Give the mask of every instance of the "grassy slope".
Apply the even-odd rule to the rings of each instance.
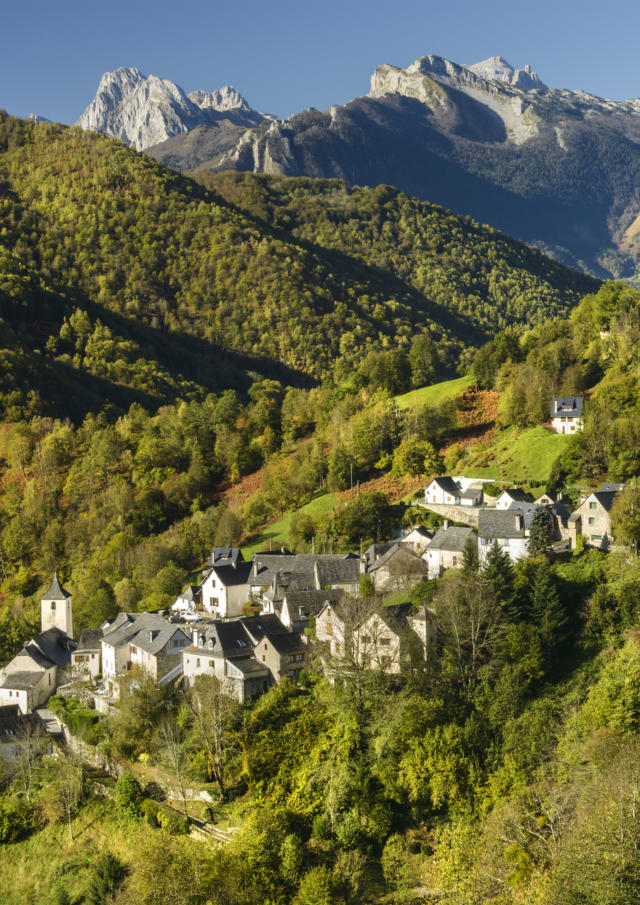
[[[417,389],[395,397],[396,402],[400,408],[407,409],[414,405],[436,405],[444,401],[460,396],[474,382],[471,377],[460,377],[460,378],[444,381],[428,386]]]
[[[521,484],[531,482],[544,482],[548,479],[553,462],[567,447],[571,437],[554,434],[549,430],[540,426],[523,430],[512,427],[497,433],[493,442],[489,445],[482,444],[475,451],[472,447],[469,463],[464,465],[464,474],[471,477],[491,478]]]
[[[329,511],[334,507],[336,500],[336,493],[326,493],[315,497],[299,509],[286,513],[282,518],[266,527],[255,541],[248,545],[243,545],[243,553],[246,559],[257,552],[269,549],[271,545],[275,550],[280,546],[289,544],[288,532],[292,517],[297,511],[313,517],[321,515]]]

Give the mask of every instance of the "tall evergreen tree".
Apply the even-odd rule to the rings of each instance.
[[[513,565],[507,552],[503,551],[496,539],[491,546],[481,571],[482,576],[490,585],[501,606],[505,611],[510,612],[514,595],[514,574]]]
[[[536,567],[530,594],[532,618],[542,643],[545,658],[548,662],[555,649],[561,644],[565,637],[565,628],[567,621],[567,615],[560,601],[549,563],[545,559]]]
[[[479,571],[479,559],[477,546],[477,542],[474,536],[470,535],[466,542],[463,550],[462,571],[463,575],[477,574]]]
[[[535,556],[548,553],[553,539],[553,526],[551,514],[547,508],[543,506],[537,506],[534,510],[530,527],[530,534],[528,546],[528,552],[529,556]]]

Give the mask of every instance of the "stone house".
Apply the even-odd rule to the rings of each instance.
[[[398,543],[392,545],[386,552],[375,561],[368,571],[377,593],[383,593],[407,587],[427,578],[427,566],[423,558],[406,545]]]
[[[617,484],[604,484],[601,488],[589,494],[579,507],[570,515],[568,529],[571,546],[575,549],[578,535],[584,535],[588,546],[607,551],[614,543],[611,526],[610,512],[618,492],[625,485]]]
[[[571,434],[583,430],[583,413],[584,397],[554,397],[551,404],[550,421],[552,430],[559,434]]]
[[[306,636],[296,633],[288,633],[284,634],[265,634],[259,641],[255,649],[255,657],[268,668],[274,682],[278,683],[284,677],[288,677],[296,681],[300,673],[308,664],[308,645]]]
[[[402,670],[404,662],[414,656],[424,659],[430,646],[436,639],[436,629],[434,615],[425,608],[415,609],[409,604],[372,609],[350,611],[348,600],[340,604],[326,604],[316,620],[316,641],[322,645],[330,656],[337,659],[346,658],[365,668],[380,669],[389,673],[397,673]]]
[[[94,679],[98,675],[102,673],[102,639],[103,633],[102,628],[96,629],[84,629],[80,636],[76,650],[71,654],[71,665],[74,675],[84,675],[88,678]]]
[[[460,568],[462,564],[465,545],[470,537],[475,540],[477,536],[473,528],[469,527],[445,527],[438,529],[424,555],[427,564],[428,578],[433,579],[438,578],[445,571],[451,568]]]
[[[191,643],[187,630],[170,622],[156,613],[121,613],[111,622],[104,623],[102,627],[103,635],[101,643],[103,676],[112,694],[117,697],[119,693],[119,678],[133,667],[138,667],[160,685],[179,676],[182,668],[182,650]]]
[[[311,617],[316,617],[326,603],[340,601],[344,594],[343,589],[336,589],[299,591],[295,590],[287,591],[283,599],[280,615],[281,622],[287,629],[297,632],[303,632],[309,625]]]
[[[9,763],[24,753],[26,748],[31,749],[32,753],[42,753],[51,751],[51,743],[44,729],[43,723],[37,715],[32,713],[23,713],[18,704],[0,706],[0,760]]]
[[[415,525],[411,528],[395,540],[400,543],[407,546],[420,556],[422,556],[429,545],[434,534],[434,531],[426,529],[419,525]]]
[[[215,675],[223,684],[226,691],[238,701],[243,702],[256,696],[267,690],[272,680],[268,668],[254,656],[254,644],[239,619],[193,627],[192,633],[192,645],[183,651],[183,672],[185,686],[189,688],[200,674]]]
[[[526,534],[524,513],[519,509],[500,510],[496,509],[482,509],[479,514],[478,531],[478,549],[480,564],[484,563],[491,547],[495,541],[506,552],[514,563],[527,555],[528,538]]]

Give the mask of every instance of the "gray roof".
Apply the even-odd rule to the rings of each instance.
[[[315,563],[325,563],[335,561],[345,561],[358,562],[358,558],[350,554],[327,555],[323,554],[296,554],[258,553],[253,556],[249,585],[265,587],[275,580],[282,586],[295,586],[299,590],[316,588]]]
[[[435,481],[442,490],[455,496],[460,496],[460,488],[453,478],[449,476],[434,478]]]
[[[240,670],[243,674],[248,675],[255,673],[266,675],[269,674],[269,669],[254,656],[248,657],[239,657],[233,659],[233,666]]]
[[[360,561],[356,558],[342,559],[333,557],[330,559],[323,559],[316,562],[315,567],[315,571],[317,582],[320,587],[336,583],[353,583],[358,582],[361,573],[360,568]]]
[[[229,547],[213,547],[209,558],[210,566],[236,565],[244,561],[241,548]]]
[[[617,491],[607,491],[609,492],[596,491],[593,494],[606,511],[610,511],[615,501],[617,495]]]
[[[496,509],[481,509],[479,513],[478,530],[478,536],[486,538],[523,538],[525,534],[525,526],[523,512],[519,509],[500,510]]]
[[[41,599],[46,601],[67,599],[71,597],[71,594],[60,585],[56,571],[49,588],[45,595],[43,595]]]
[[[607,492],[616,493],[622,490],[625,485],[620,483],[605,482],[597,489],[596,493]]]
[[[514,502],[525,503],[534,503],[534,498],[532,494],[526,492],[519,488],[510,488],[507,490],[503,490],[500,495],[505,493],[509,495]]]
[[[272,645],[279,654],[285,654],[306,651],[307,646],[301,635],[296,633],[278,634],[272,634],[268,633],[258,640],[259,644],[266,640]]]
[[[327,602],[338,602],[344,594],[343,589],[338,588],[336,589],[299,591],[297,590],[286,591],[284,599],[287,604],[292,621],[297,621],[301,619],[306,619],[311,613],[315,614],[319,613]],[[302,607],[304,615],[299,617],[299,612]]]
[[[245,656],[252,651],[253,643],[239,620],[216,620],[208,625],[206,629],[200,631],[200,641],[199,648],[205,650],[211,655],[218,657],[226,657]],[[208,646],[212,641],[212,648]],[[204,644],[201,643],[204,638]]]
[[[288,629],[281,622],[275,614],[260,614],[252,616],[238,618],[238,621],[243,627],[254,645],[265,634],[273,635],[280,634],[289,634]]]
[[[15,690],[29,690],[39,682],[45,674],[41,671],[36,672],[26,671],[18,671],[6,675],[0,687]]]
[[[186,630],[169,622],[161,616],[153,613],[120,613],[114,621],[115,628],[104,628],[103,640],[111,646],[116,647],[123,643],[130,643],[144,651],[150,654],[155,655],[162,651],[170,639],[176,634],[180,633],[188,640],[189,636]]]
[[[201,594],[201,586],[189,586],[186,590],[179,595],[177,599],[184,599],[188,601],[192,601],[196,603],[200,602]],[[207,575],[210,574],[211,570],[208,570]]]
[[[543,504],[538,504],[518,502],[512,502],[508,508],[507,512],[518,511],[522,514],[524,521],[525,531],[529,531],[535,510],[541,509],[547,512],[550,524],[553,524],[553,519],[551,513],[551,507]]]
[[[454,552],[463,552],[466,543],[469,537],[476,537],[473,527],[453,527],[443,528],[438,529],[427,550],[442,550]]]
[[[101,641],[103,636],[103,632],[101,628],[96,629],[84,629],[79,638],[77,650],[99,650],[101,647]]]
[[[364,556],[365,556],[368,568],[381,556],[398,543],[400,539],[399,540],[372,544],[365,552]]]
[[[49,661],[46,666],[43,662],[38,663],[45,668],[55,665],[63,669],[70,663],[71,652],[76,649],[76,643],[70,639],[60,629],[53,627],[35,636],[25,646],[26,653],[38,662],[38,655]]]
[[[581,417],[583,411],[584,397],[553,397],[551,405],[551,417]]]
[[[412,550],[410,546],[402,543],[398,543],[393,545],[371,565],[368,572],[373,572],[387,563],[391,559],[398,555],[418,560],[425,565],[426,571],[426,564],[422,558]]]
[[[226,563],[216,564],[208,570],[205,577],[214,572],[216,576],[225,587],[228,587],[249,584],[249,577],[251,572],[252,564],[248,562],[239,561],[236,565]]]

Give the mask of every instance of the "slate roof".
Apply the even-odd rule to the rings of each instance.
[[[406,557],[410,557],[423,562],[422,558],[409,547],[411,546],[400,544],[395,544],[374,562],[374,564],[370,567],[369,572],[373,572],[387,563],[391,559],[399,553]]]
[[[101,643],[103,635],[103,631],[100,627],[99,629],[84,629],[79,638],[77,650],[99,650],[101,647]]]
[[[249,584],[249,578],[252,567],[252,563],[242,561],[234,565],[224,563],[215,565],[206,573],[205,580],[213,571],[223,585],[227,587]]]
[[[583,411],[584,397],[553,397],[551,404],[551,417],[581,417]],[[556,411],[556,403],[558,410]]]
[[[343,589],[337,588],[338,589],[316,590],[309,590],[303,591],[295,590],[287,591],[284,598],[288,608],[291,620],[295,622],[301,619],[307,618],[312,613],[315,615],[319,613],[327,602],[336,603],[340,600],[344,593]],[[304,616],[299,616],[300,608],[304,610]]]
[[[327,559],[318,560],[315,565],[315,574],[318,585],[322,586],[337,583],[357,583],[360,577],[360,562],[358,558],[344,559],[331,558]]]
[[[179,595],[177,599],[183,599],[197,603],[200,602],[201,594],[201,586],[189,586],[186,590]],[[210,574],[211,570],[207,571],[207,575]]]
[[[45,674],[41,671],[36,672],[28,671],[18,671],[6,675],[0,687],[15,690],[29,690],[35,686],[42,678]]]
[[[625,485],[620,483],[604,483],[597,489],[596,493],[608,492],[615,493],[619,492],[623,489]]]
[[[457,527],[442,528],[438,529],[429,546],[427,551],[436,550],[442,550],[454,552],[463,552],[466,543],[469,537],[475,537],[474,529],[470,527]]]
[[[534,498],[532,494],[526,492],[519,488],[512,488],[503,491],[500,495],[507,494],[514,502],[525,503],[534,503]]]
[[[123,643],[130,643],[153,656],[159,653],[176,633],[182,633],[188,640],[189,636],[184,630],[155,613],[137,613],[133,614],[121,613],[116,618],[116,627],[110,631],[110,627],[104,629],[103,640],[111,646],[116,647]]]
[[[617,495],[617,491],[609,491],[605,492],[597,491],[592,494],[608,513],[610,511],[615,501]]]
[[[523,514],[519,509],[498,510],[494,509],[481,509],[479,513],[478,536],[488,538],[523,538],[525,534],[525,526]]]
[[[518,511],[522,514],[524,521],[525,531],[529,531],[535,510],[540,509],[545,510],[548,514],[550,525],[553,521],[550,511],[550,508],[545,505],[532,503],[512,502],[506,512]]]
[[[455,496],[460,496],[460,489],[451,476],[442,476],[434,479],[435,483],[445,492]]]
[[[234,658],[232,662],[234,667],[240,670],[243,674],[248,675],[254,673],[258,673],[266,675],[269,674],[269,670],[267,666],[259,661],[254,655],[249,657],[241,658]]]
[[[26,714],[22,714],[18,705],[10,705],[0,706],[0,742],[12,740],[17,736],[18,738],[23,737],[28,734],[33,735],[38,735],[42,734],[43,729],[41,721],[37,714],[30,713]]]
[[[54,664],[63,669],[70,663],[72,651],[76,649],[76,643],[70,639],[60,629],[53,627],[37,635],[26,644],[25,648],[28,654],[32,656],[32,651],[37,650],[49,661],[48,668]]]
[[[273,634],[267,633],[259,639],[258,644],[266,640],[272,645],[279,654],[289,654],[298,652],[307,651],[307,646],[301,635],[296,633],[278,634]]]
[[[253,644],[256,644],[260,637],[266,634],[272,635],[289,634],[288,629],[281,622],[275,614],[259,614],[253,616],[241,617],[237,620],[243,627]]]
[[[46,601],[66,599],[71,598],[71,594],[60,585],[56,572],[49,588],[45,595],[40,599]]]
[[[213,547],[210,554],[209,561],[211,566],[219,566],[230,565],[234,566],[245,561],[244,560],[241,549],[233,547]]]
[[[344,561],[359,562],[358,558],[352,554],[306,554],[274,553],[259,553],[254,555],[249,582],[252,586],[266,587],[275,579],[282,585],[291,586],[295,585],[299,590],[316,588],[315,563],[324,563],[334,561]],[[292,578],[288,578],[284,573],[289,573]]]
[[[373,544],[365,551],[364,555],[366,560],[368,570],[372,564],[375,562],[377,558],[381,556],[388,551],[391,547],[396,545],[400,540]]]

